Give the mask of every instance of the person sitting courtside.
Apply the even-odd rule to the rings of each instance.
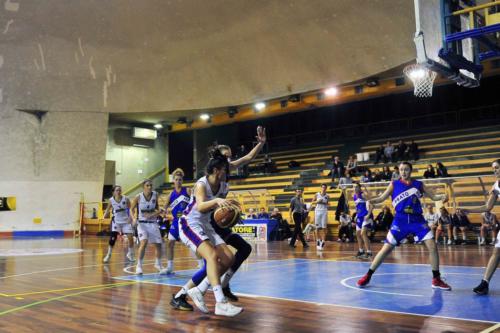
[[[269,219],[269,215],[266,211],[264,207],[262,207],[261,206],[260,211],[257,217],[259,219]]]

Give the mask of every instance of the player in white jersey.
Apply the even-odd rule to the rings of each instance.
[[[326,237],[328,220],[328,203],[329,197],[327,193],[327,184],[321,184],[321,191],[315,194],[314,198],[312,203],[316,205],[315,210],[315,224],[317,231],[318,237],[316,247],[317,245],[317,250],[322,250],[324,249]]]
[[[131,204],[131,208],[133,223],[135,226],[137,223],[138,237],[140,242],[139,251],[139,256],[136,268],[136,274],[143,274],[143,269],[142,268],[146,247],[148,243],[154,244],[156,249],[156,258],[154,267],[159,271],[162,271],[161,262],[161,249],[162,239],[159,227],[157,223],[157,218],[160,213],[158,202],[158,193],[152,189],[153,185],[151,180],[147,179],[143,181],[143,192],[137,195],[133,200]]]
[[[230,303],[224,295],[221,283],[221,276],[234,263],[234,256],[224,241],[216,232],[210,222],[212,212],[219,207],[229,207],[235,204],[230,200],[226,200],[228,185],[226,181],[226,175],[230,163],[217,147],[210,152],[210,158],[206,168],[206,175],[196,182],[190,202],[179,222],[181,241],[194,251],[205,259],[207,276],[216,300],[215,314],[232,317],[240,313],[243,309]],[[176,295],[173,300],[183,301],[175,308],[189,310],[189,304],[185,301],[185,293],[183,298]]]
[[[113,214],[111,224],[111,234],[108,247],[108,251],[103,260],[104,263],[108,263],[111,257],[113,248],[119,234],[121,233],[127,236],[128,242],[128,252],[126,256],[130,261],[134,261],[134,253],[133,230],[131,223],[131,219],[129,215],[130,201],[127,197],[122,195],[122,190],[121,186],[117,185],[113,187],[113,195],[109,200],[109,204],[104,213],[104,218],[108,218],[111,211]]]
[[[500,233],[498,233],[494,249],[487,266],[482,280],[478,286],[473,289],[475,293],[480,295],[484,295],[488,294],[489,288],[489,283],[496,269],[500,262]],[[485,204],[485,205],[475,208],[467,209],[460,209],[461,212],[466,213],[479,213],[488,212],[492,210],[494,206],[497,199],[500,199],[500,159],[496,159],[498,160],[493,161],[492,166],[496,181],[493,186],[490,192],[489,191],[489,196]]]

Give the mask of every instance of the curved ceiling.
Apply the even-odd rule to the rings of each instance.
[[[34,108],[58,111],[151,112],[201,109],[243,104],[321,88],[328,85],[355,81],[397,66],[413,59],[415,54],[412,38],[414,31],[413,0],[232,0],[74,0],[15,1],[6,0],[0,11],[0,75],[1,102],[20,108]]]

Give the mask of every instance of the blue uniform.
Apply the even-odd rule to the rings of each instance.
[[[189,203],[190,199],[188,192],[186,187],[182,187],[180,192],[178,192],[174,189],[170,196],[168,205],[172,210],[173,220],[169,232],[169,239],[180,241],[179,232],[179,219],[183,214],[184,211]]]
[[[354,193],[353,198],[356,208],[356,229],[360,231],[363,227],[367,227],[372,224],[370,218],[365,221],[365,217],[368,215],[368,211],[366,207],[366,201],[364,197],[363,196],[363,192],[358,193],[360,194],[355,194]]]
[[[390,230],[386,239],[386,243],[397,245],[410,234],[413,234],[416,242],[421,242],[425,240],[434,238],[429,228],[427,223],[422,214],[423,213],[420,199],[423,195],[423,183],[417,180],[413,180],[408,184],[401,180],[393,181],[392,203],[396,213]]]

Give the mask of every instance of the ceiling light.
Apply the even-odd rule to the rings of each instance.
[[[210,115],[208,114],[201,114],[200,116],[200,120],[201,119],[206,121],[210,119]]]
[[[264,102],[259,102],[254,105],[254,106],[257,111],[261,111],[265,109],[266,105]]]
[[[332,87],[325,89],[324,94],[327,96],[334,96],[338,94],[338,89],[335,87]]]
[[[154,128],[158,129],[162,129],[163,127],[163,125],[159,123],[158,123],[154,125]]]

